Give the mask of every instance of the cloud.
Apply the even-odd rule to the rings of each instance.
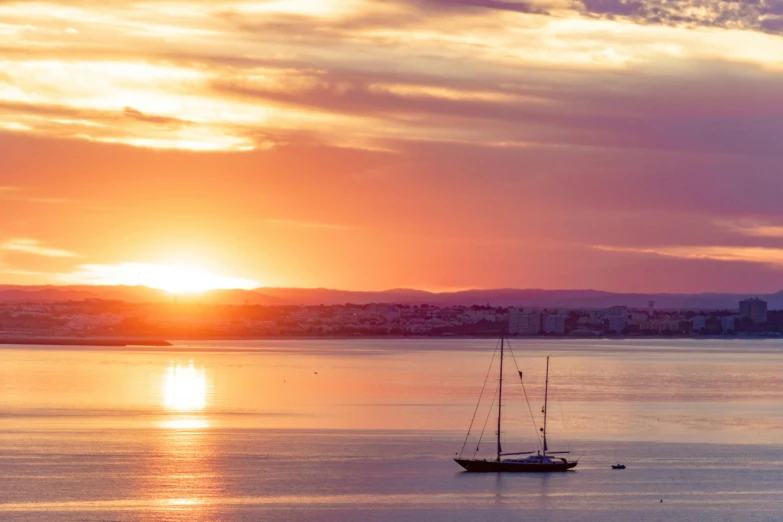
[[[0,4],[0,15],[11,28],[36,27],[25,39],[0,36],[0,50],[6,58],[0,80],[0,125],[9,130],[57,138],[82,139],[155,148],[237,151],[279,145],[278,136],[311,135],[325,143],[364,148],[382,147],[378,142],[391,139],[451,141],[460,143],[550,145],[726,151],[738,154],[779,154],[776,129],[780,122],[780,78],[764,68],[777,67],[782,46],[778,39],[735,29],[735,24],[714,32],[690,31],[650,22],[653,17],[638,15],[648,3],[600,2],[574,13],[569,2],[494,0],[411,0],[378,3],[358,0],[350,2],[324,2],[304,10],[298,2],[242,3],[181,2],[132,4],[126,11],[87,2],[45,4],[48,9],[31,10],[22,3]],[[62,33],[68,22],[79,23],[79,39]],[[734,102],[749,91],[754,95],[742,105]],[[760,16],[771,16],[775,9],[767,5]],[[635,16],[643,18],[639,24],[628,22]]]
[[[739,29],[780,34],[783,27],[783,2],[776,0],[742,1],[726,0],[581,0],[575,5],[581,5],[585,14],[611,19],[625,19],[641,24],[656,24],[686,27],[705,27],[731,29]]]
[[[4,250],[48,257],[79,257],[78,254],[62,249],[47,247],[37,240],[25,238],[17,238],[6,242],[1,246]]]
[[[146,114],[131,107],[127,106],[123,108],[123,116],[140,121],[150,123],[171,126],[192,125],[194,122],[172,117],[160,116]]]
[[[750,219],[736,221],[719,219],[715,221],[715,225],[721,228],[746,236],[758,238],[783,238],[783,226],[779,225],[769,224]]]
[[[763,237],[783,237],[783,226],[761,225],[757,225],[759,226],[750,227],[742,231],[747,235]]]
[[[446,11],[451,10],[467,10],[490,9],[515,12],[521,13],[546,14],[547,10],[543,6],[545,2],[531,2],[516,0],[407,0],[422,7],[427,8]]]
[[[124,143],[152,148],[165,148],[203,150],[240,150],[253,146],[249,138],[233,135],[232,130],[221,124],[196,126],[194,122],[174,117],[148,114],[126,106],[120,110],[101,110],[60,105],[36,104],[0,101],[0,116],[17,120],[9,130],[17,130],[50,137],[84,139],[114,143]]]
[[[783,248],[750,247],[712,246],[686,246],[645,248],[597,245],[593,247],[600,251],[627,253],[648,254],[685,259],[756,263],[760,263],[783,267]]]

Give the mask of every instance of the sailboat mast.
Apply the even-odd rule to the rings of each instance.
[[[549,358],[547,355],[546,369],[545,392],[545,401],[543,411],[544,415],[543,430],[543,451],[545,456],[547,450],[548,450],[546,434],[547,418],[548,387]]]
[[[504,351],[504,338],[501,334],[500,357],[500,373],[498,397],[498,415],[497,438],[497,461],[500,461],[502,449],[501,444],[501,422],[502,400],[503,365]]]

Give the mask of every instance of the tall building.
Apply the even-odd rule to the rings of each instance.
[[[697,332],[701,331],[701,330],[706,328],[707,324],[707,317],[703,316],[696,316],[692,318],[692,329]]]
[[[521,335],[536,335],[540,333],[542,324],[542,316],[541,312],[533,309],[526,309],[522,310],[511,308],[509,311],[509,333]]]
[[[739,302],[739,318],[749,318],[756,324],[767,323],[767,302],[757,298],[749,298],[751,299],[746,299]]]
[[[543,316],[542,327],[543,332],[547,334],[565,334],[565,324],[567,316],[561,313],[550,313]]]
[[[519,333],[519,325],[521,310],[511,307],[508,310],[509,323],[508,328],[508,332],[511,336]]]
[[[721,319],[721,328],[723,333],[735,332],[735,316],[723,316]]]

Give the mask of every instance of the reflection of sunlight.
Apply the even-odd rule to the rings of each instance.
[[[199,504],[203,503],[203,499],[193,498],[178,498],[174,499],[167,499],[162,502],[169,505],[178,505],[176,506],[184,505],[186,506]]]
[[[163,421],[160,424],[161,427],[166,428],[182,430],[201,429],[208,428],[210,425],[206,419],[202,418],[180,418],[176,419],[172,419]]]
[[[206,377],[203,368],[197,370],[191,361],[189,366],[169,365],[164,384],[164,404],[167,409],[179,411],[194,411],[203,410],[206,405]]]
[[[220,519],[207,510],[206,505],[218,498],[223,489],[222,473],[215,466],[214,452],[216,435],[208,429],[190,429],[204,427],[208,425],[204,415],[191,413],[171,414],[170,421],[162,423],[164,427],[178,428],[162,430],[152,439],[158,443],[155,452],[150,452],[149,465],[143,487],[146,497],[154,500],[159,516],[152,516],[153,520],[183,520],[203,522]]]

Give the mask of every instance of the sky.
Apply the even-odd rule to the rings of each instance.
[[[783,1],[637,0],[350,0],[164,1],[68,0],[59,2],[2,0],[0,14],[0,284],[147,284],[176,291],[224,287],[291,286],[370,290],[405,287],[440,291],[473,288],[587,288],[628,292],[772,292],[783,288],[783,133]]]

